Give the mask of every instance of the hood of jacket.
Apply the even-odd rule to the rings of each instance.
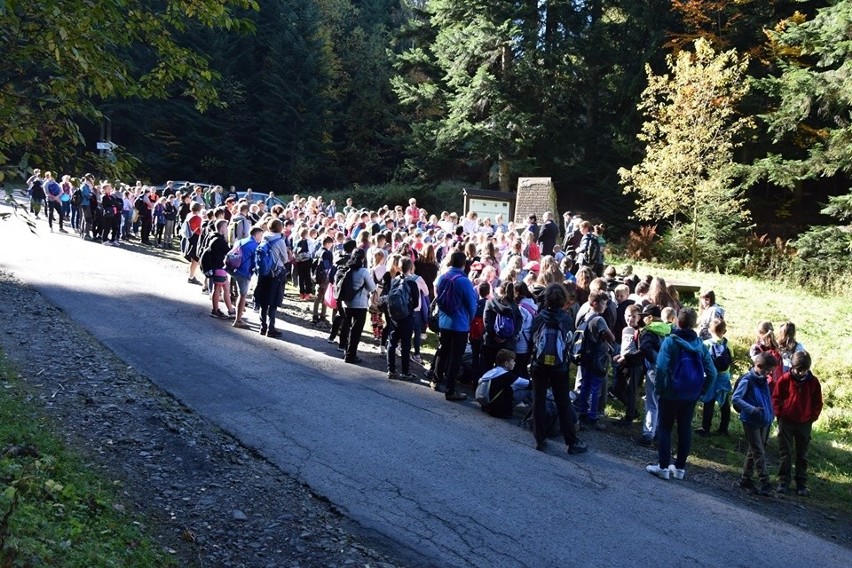
[[[687,330],[675,329],[671,334],[671,339],[682,349],[684,349],[701,354],[703,350],[703,341],[699,339],[695,331],[691,330]]]
[[[485,373],[479,380],[479,382],[484,382],[492,380],[497,378],[503,375],[508,372],[504,367],[496,366]]]
[[[490,306],[490,309],[496,312],[505,314],[513,312],[512,305],[507,301],[501,298],[493,297],[487,301],[487,305]]]
[[[662,337],[668,336],[672,333],[672,329],[671,325],[665,322],[659,321],[652,321],[646,325],[645,325],[643,329]]]

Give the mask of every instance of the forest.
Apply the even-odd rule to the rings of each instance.
[[[389,183],[425,192],[445,181],[510,192],[520,176],[552,176],[562,208],[576,210],[607,224],[635,257],[654,257],[664,245],[667,257],[707,267],[753,272],[778,262],[777,270],[807,271],[818,262],[829,281],[850,270],[852,200],[848,176],[851,165],[849,54],[852,36],[852,1],[748,0],[255,0],[129,0],[119,5],[70,0],[38,2],[0,1],[0,132],[0,166],[8,179],[19,179],[31,166],[148,180],[189,179],[280,193],[340,191]],[[98,155],[94,144],[107,133],[118,147],[111,156]]]

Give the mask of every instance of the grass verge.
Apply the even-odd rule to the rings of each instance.
[[[114,485],[104,480],[85,466],[77,456],[63,446],[53,431],[55,427],[36,404],[29,400],[16,372],[0,350],[0,482],[0,566],[105,567],[157,566],[161,567],[176,566],[175,561],[146,535],[140,522],[127,514]]]

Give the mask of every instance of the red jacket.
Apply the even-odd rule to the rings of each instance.
[[[823,402],[820,383],[809,371],[804,380],[799,380],[789,372],[785,373],[777,380],[772,393],[772,402],[775,415],[780,419],[796,423],[813,422],[817,420],[822,410]]]

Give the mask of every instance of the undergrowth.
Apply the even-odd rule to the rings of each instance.
[[[137,519],[125,513],[125,508],[114,487],[87,468],[74,454],[66,450],[52,431],[54,427],[35,404],[30,401],[15,372],[0,351],[0,510],[0,564],[3,568],[21,566],[43,566],[77,568],[147,566],[176,566],[174,560],[147,537]]]

